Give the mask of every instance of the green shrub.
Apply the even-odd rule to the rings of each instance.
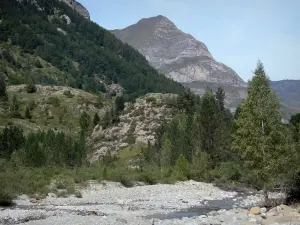
[[[154,97],[148,97],[146,100],[147,103],[152,103],[150,102],[155,103],[156,103],[156,98]]]
[[[230,162],[230,161],[228,162],[222,162],[219,167],[219,173],[222,180],[228,180],[237,181],[241,179],[241,170],[240,166],[236,163],[234,162]]]
[[[59,107],[61,102],[61,101],[58,97],[54,97],[52,96],[48,98],[47,103],[53,105],[55,107]]]
[[[71,92],[70,90],[66,90],[62,93],[67,97],[70,98],[74,97],[74,96]]]
[[[136,139],[134,135],[128,135],[124,141],[125,142],[129,144],[130,145],[135,144]]]

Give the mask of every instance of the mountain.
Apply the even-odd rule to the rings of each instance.
[[[127,44],[123,43],[108,31],[88,19],[88,13],[82,5],[75,1],[65,0],[5,0],[0,2],[1,14],[0,39],[0,72],[7,80],[9,85],[23,84],[32,78],[37,84],[69,86],[91,92],[106,92],[107,85],[116,84],[122,87],[128,101],[150,92],[177,93],[183,91],[183,86],[158,73],[139,52]]]
[[[285,113],[285,115],[288,119],[292,114],[299,113],[300,113],[300,80],[283,80],[279,81],[272,81],[271,84],[272,88],[276,91],[276,94],[280,97],[282,104],[282,108]]]
[[[238,76],[236,72],[227,66],[215,60],[204,43],[197,40],[192,36],[183,32],[176,27],[176,25],[164,16],[158,16],[139,20],[136,24],[120,30],[112,30],[111,32],[116,35],[119,39],[135,48],[146,57],[150,64],[170,78],[183,84],[188,87],[192,88],[197,93],[203,93],[206,87],[222,86],[227,87],[223,89],[231,90],[227,94],[228,106],[236,106],[236,103],[245,97],[247,84]]]
[[[59,0],[65,2],[67,4],[81,15],[87,19],[90,19],[90,15],[88,10],[81,4],[75,0]]]

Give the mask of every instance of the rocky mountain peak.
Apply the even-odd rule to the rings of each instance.
[[[193,83],[193,90],[198,93],[203,93],[203,83],[210,87],[210,83],[216,86],[229,86],[246,88],[246,84],[238,75],[235,71],[222,63],[216,61],[204,43],[195,39],[192,35],[182,32],[170,19],[160,15],[159,16],[142,19],[135,24],[123,29],[110,31],[113,33],[121,40],[127,43],[135,48],[146,57],[150,64],[168,77],[169,77],[188,86]],[[201,90],[197,91],[197,83],[201,83]],[[241,96],[239,91],[235,96]],[[234,102],[238,102],[235,98]]]

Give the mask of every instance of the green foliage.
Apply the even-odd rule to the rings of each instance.
[[[29,107],[26,107],[25,114],[25,118],[27,119],[31,119],[31,116]]]
[[[84,111],[81,115],[80,118],[79,122],[80,124],[81,130],[85,132],[89,130],[88,129],[90,125],[91,119],[89,115]]]
[[[175,168],[175,170],[176,172],[183,175],[185,178],[188,174],[189,170],[189,163],[181,153],[176,161]]]
[[[16,96],[17,95],[13,95],[13,96],[10,108],[11,117],[14,118],[19,118],[20,116],[20,105],[18,100]]]
[[[124,103],[124,98],[121,96],[117,96],[115,101],[116,107],[116,111],[119,112],[123,111],[123,110],[125,106],[124,105],[125,101]]]
[[[99,117],[98,113],[95,113],[93,120],[93,123],[94,127],[98,125],[100,121],[100,117]]]
[[[5,100],[7,100],[6,83],[5,80],[4,75],[0,74],[0,99]]]
[[[26,88],[27,93],[35,93],[37,90],[35,83],[32,77],[30,77],[29,76],[28,81],[25,88]]]
[[[5,127],[5,129],[0,134],[0,158],[8,159],[9,160],[10,159],[13,152],[19,149],[24,146],[25,138],[24,138],[22,129],[19,128],[14,126],[10,126],[12,127]]]
[[[285,172],[283,163],[287,162],[287,150],[290,148],[288,138],[288,132],[281,123],[281,114],[279,106],[279,101],[274,92],[270,87],[268,78],[264,70],[262,63],[259,61],[254,76],[250,83],[248,91],[248,96],[241,105],[239,115],[236,121],[236,131],[233,137],[233,141],[232,146],[234,150],[238,151],[247,170],[251,172],[251,177],[258,187],[267,190],[274,185],[274,177]]]
[[[44,11],[39,11],[35,5],[30,2],[27,4],[20,3],[16,0],[5,0],[1,2],[2,18],[1,17],[0,42],[10,42],[8,49],[14,49],[15,46],[19,46],[21,51],[25,58],[30,58],[28,62],[24,61],[25,68],[21,68],[20,64],[10,50],[6,51],[2,61],[7,62],[10,68],[23,72],[35,73],[36,81],[40,83],[67,85],[96,93],[106,91],[102,80],[107,84],[118,83],[125,89],[128,99],[131,100],[139,96],[149,92],[167,92],[178,93],[184,90],[182,86],[156,71],[138,51],[117,39],[113,34],[94,23],[85,19],[76,12],[62,2],[54,0],[44,1],[39,1],[39,5]],[[71,18],[72,26],[68,25],[61,19],[55,16],[56,9]],[[24,83],[24,79],[17,74],[10,73],[9,78],[10,81],[19,84]],[[49,68],[59,71],[59,76],[54,76],[48,73]],[[57,32],[57,28],[61,28],[67,32],[67,36]],[[48,17],[53,17],[50,21]]]

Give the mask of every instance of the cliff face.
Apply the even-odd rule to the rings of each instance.
[[[236,72],[227,66],[215,60],[204,43],[197,40],[192,36],[183,32],[176,27],[176,25],[164,16],[158,16],[140,20],[139,22],[124,29],[111,31],[121,40],[131,45],[140,51],[146,57],[150,64],[168,77],[182,83],[186,86],[190,87],[197,93],[201,94],[207,86],[225,86],[231,92],[227,93],[229,106],[234,108],[239,101],[245,96],[247,84],[238,76]],[[230,96],[236,96],[232,100]]]
[[[90,15],[88,10],[81,4],[75,0],[59,0],[65,2],[67,4],[71,7],[76,11],[87,19],[90,19]]]

